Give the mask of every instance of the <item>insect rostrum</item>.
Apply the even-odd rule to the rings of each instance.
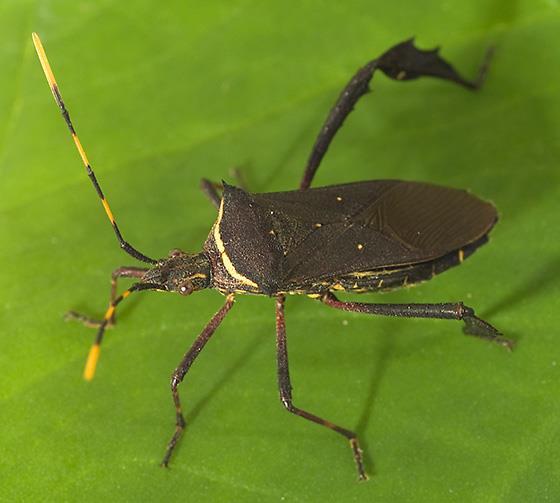
[[[376,69],[395,80],[409,80],[424,76],[430,76],[450,81],[470,89],[479,89],[486,74],[487,58],[474,82],[464,79],[434,50],[418,50],[411,39],[396,45],[358,70],[343,90],[327,117],[315,141],[298,190],[272,193],[251,193],[243,188],[202,180],[202,188],[219,212],[200,253],[192,254],[173,249],[164,259],[152,259],[125,241],[79,140],[38,36],[33,33],[33,41],[52,92],[121,247],[127,254],[148,265],[121,267],[113,271],[110,304],[102,320],[95,320],[76,312],[69,315],[98,330],[86,363],[84,377],[89,381],[93,378],[105,329],[115,321],[115,311],[118,304],[132,293],[143,290],[155,290],[189,295],[199,290],[213,287],[225,296],[225,304],[211,319],[180,362],[171,377],[171,390],[176,412],[176,427],[161,464],[166,466],[185,427],[178,388],[191,365],[232,307],[237,294],[253,294],[274,297],[276,305],[277,372],[281,402],[288,411],[337,432],[349,441],[360,479],[367,479],[359,442],[354,433],[293,405],[288,363],[284,303],[286,294],[305,294],[333,308],[376,315],[463,320],[465,332],[512,348],[512,343],[487,322],[475,316],[474,310],[461,302],[414,304],[378,304],[340,301],[334,294],[339,291],[358,292],[386,290],[420,282],[460,263],[485,242],[498,217],[494,206],[465,191],[425,183],[394,180],[377,180],[315,188],[310,188],[314,175],[334,136],[361,96],[365,94]],[[135,278],[137,282],[117,296],[118,278]]]

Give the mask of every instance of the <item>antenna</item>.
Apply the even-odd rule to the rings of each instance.
[[[152,264],[157,264],[157,260],[148,257],[140,252],[130,244],[124,240],[108,203],[98,182],[82,145],[71,121],[70,116],[60,93],[59,88],[49,63],[44,49],[40,39],[37,33],[32,33],[32,37],[35,48],[42,67],[55,101],[61,112],[70,132],[75,145],[80,155],[88,176],[92,182],[112,226],[121,248],[127,253],[140,261]]]

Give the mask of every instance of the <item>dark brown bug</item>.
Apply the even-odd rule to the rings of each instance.
[[[224,305],[213,317],[186,353],[171,377],[171,389],[176,411],[176,429],[167,447],[162,463],[166,467],[185,425],[177,388],[198,355],[231,308],[237,294],[254,294],[274,297],[276,301],[277,364],[280,399],[288,411],[328,428],[346,437],[350,443],[360,479],[367,479],[358,438],[354,433],[293,405],[288,365],[284,309],[285,294],[305,294],[337,309],[378,315],[463,320],[465,332],[512,348],[512,343],[487,322],[475,316],[474,310],[461,302],[429,304],[376,304],[340,301],[334,294],[339,291],[361,292],[391,289],[427,280],[441,272],[460,263],[484,243],[498,216],[494,206],[464,191],[425,183],[393,180],[370,181],[309,189],[312,179],[335,134],[360,97],[368,91],[369,82],[377,68],[394,80],[410,80],[426,75],[451,81],[470,89],[477,89],[483,83],[488,57],[475,81],[464,80],[435,50],[423,51],[415,48],[412,39],[398,44],[359,70],[343,90],[316,139],[298,191],[257,194],[227,184],[217,185],[203,179],[202,188],[218,209],[218,216],[200,253],[192,254],[173,249],[166,258],[155,260],[143,254],[124,240],[74,129],[38,36],[33,34],[34,44],[56,102],[61,111],[90,178],[99,196],[122,249],[150,267],[120,267],[113,272],[110,304],[103,319],[98,322],[76,312],[69,315],[99,330],[86,364],[84,378],[93,379],[105,328],[113,323],[116,306],[133,292],[143,290],[175,292],[185,295],[207,288],[215,288],[227,297]],[[138,282],[117,296],[117,278],[137,278]],[[223,188],[221,197],[216,187]]]

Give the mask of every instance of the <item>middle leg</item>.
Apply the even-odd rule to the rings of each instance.
[[[354,432],[350,431],[320,417],[310,413],[293,405],[292,396],[292,389],[289,372],[284,307],[285,295],[280,295],[276,297],[276,322],[277,344],[277,364],[278,382],[280,394],[280,398],[284,406],[289,412],[320,425],[324,426],[338,433],[347,438],[352,449],[358,472],[359,480],[365,480],[368,478],[363,465],[362,451],[359,444],[357,436]]]

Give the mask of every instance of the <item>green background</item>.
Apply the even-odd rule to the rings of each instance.
[[[0,500],[329,501],[557,501],[560,497],[559,309],[560,237],[558,213],[560,190],[560,5],[558,0],[274,2],[113,2],[3,0],[0,4],[0,246],[2,288],[0,295]],[[287,323],[295,403],[360,433],[371,481],[358,484],[349,446],[340,437],[284,412],[279,402],[275,379],[274,304],[269,298],[241,298],[194,366],[181,389],[189,427],[168,471],[157,467],[175,421],[167,379],[183,353],[224,299],[211,290],[187,298],[146,292],[124,302],[118,326],[107,333],[95,381],[86,384],[80,376],[94,333],[81,325],[62,322],[64,311],[73,308],[100,316],[107,305],[110,270],[135,261],[121,253],[51,97],[31,43],[31,31],[40,32],[80,136],[126,238],[149,256],[163,256],[173,247],[199,251],[217,213],[197,188],[200,177],[231,180],[230,167],[239,166],[254,191],[287,190],[297,185],[315,135],[336,96],[356,68],[412,34],[424,49],[441,43],[444,56],[466,75],[473,75],[487,45],[498,46],[485,89],[476,94],[431,78],[403,85],[376,75],[372,92],[358,106],[335,141],[315,179],[318,185],[385,177],[424,180],[469,189],[496,204],[502,215],[489,243],[464,264],[419,287],[361,300],[429,302],[463,300],[519,343],[514,352],[462,335],[459,322],[377,319],[331,310],[306,298],[288,298]]]

